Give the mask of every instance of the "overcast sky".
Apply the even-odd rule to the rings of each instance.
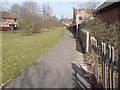
[[[98,2],[98,1],[102,3],[106,1],[106,0],[1,0],[5,2],[6,1],[8,2],[8,7],[9,7],[14,4],[17,3],[19,4],[25,1],[32,1],[37,2],[39,6],[42,6],[44,4],[50,4],[48,5],[52,8],[53,12],[52,15],[54,15],[58,17],[60,19],[62,15],[65,17],[67,17],[72,18],[73,8],[74,7],[78,8],[79,7],[84,4],[86,4],[83,2],[89,2],[87,1],[94,2]]]

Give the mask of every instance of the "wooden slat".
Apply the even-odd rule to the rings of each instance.
[[[114,48],[109,45],[107,47],[105,43],[101,42],[101,47],[100,47],[96,45],[97,43],[96,44],[97,40],[93,37],[91,37],[92,54],[93,60],[95,63],[94,69],[95,71],[95,76],[98,78],[99,76],[99,74],[97,73],[99,66],[99,62],[97,61],[98,55],[100,56],[102,60],[101,59],[102,63],[102,81],[103,85],[105,88],[109,88],[113,90],[115,87],[115,81],[114,68],[116,67],[118,70],[118,61],[116,60],[114,60]],[[99,79],[96,80],[100,81],[99,80]],[[108,75],[108,80],[107,78]]]
[[[111,46],[109,44],[108,49],[108,59],[109,57],[108,62],[108,88],[110,88],[110,69],[111,57]]]
[[[102,48],[96,47],[92,45],[93,50],[99,55],[102,57],[107,58],[105,59],[109,60],[109,54],[107,53],[104,55],[102,54],[101,49]],[[113,61],[116,63],[114,64],[117,69],[118,67],[118,61],[117,60]]]

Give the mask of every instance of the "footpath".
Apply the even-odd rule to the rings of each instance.
[[[79,85],[75,83],[78,81],[76,81],[74,73],[74,69],[76,69],[78,72],[79,66],[80,64],[81,66],[84,62],[84,60],[82,52],[81,46],[78,40],[74,39],[72,33],[65,29],[65,32],[63,37],[52,47],[43,55],[31,65],[10,81],[3,87],[6,88],[75,88]],[[81,77],[79,78],[82,78],[80,81],[82,81],[88,86],[86,81],[82,80],[84,79]],[[80,84],[79,86],[83,84],[78,83]]]

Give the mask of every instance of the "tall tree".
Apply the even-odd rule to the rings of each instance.
[[[41,11],[42,13],[43,19],[46,20],[50,19],[52,13],[52,9],[49,5],[49,4],[45,5],[42,5]]]
[[[93,10],[97,8],[100,4],[100,2],[85,2],[85,8],[88,9]]]
[[[17,13],[17,15],[20,15],[21,6],[19,4],[15,4],[11,6],[10,9],[11,11]]]
[[[3,11],[8,11],[9,4],[8,0],[3,0],[5,1],[0,1],[0,10]]]

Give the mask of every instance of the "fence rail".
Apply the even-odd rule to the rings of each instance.
[[[115,89],[115,75],[114,71],[115,65],[118,69],[118,65],[115,63],[119,63],[115,61],[114,58],[114,47],[109,45],[107,45],[104,43],[102,41],[100,46],[97,45],[97,40],[93,37],[91,37],[90,40],[91,40],[92,50],[92,54],[93,62],[94,72],[98,82],[101,82],[104,87],[104,88],[108,89],[107,88],[114,90],[112,89]],[[102,65],[101,67],[102,69],[102,77],[100,80],[100,72],[99,74],[100,69],[99,71],[100,65],[100,61]],[[100,59],[101,60],[98,60],[98,56]]]
[[[105,87],[103,88],[108,88],[112,90],[116,88],[119,88],[118,90],[120,90],[120,55],[119,56],[119,60],[114,60],[114,47],[110,45],[107,45],[104,43],[102,41],[100,45],[96,45],[98,44],[96,39],[94,37],[90,37],[89,32],[85,32],[85,30],[81,30],[80,24],[79,23],[77,27],[77,25],[71,26],[71,30],[74,34],[75,33],[76,36],[77,34],[80,41],[81,41],[82,45],[85,50],[85,52],[89,52],[89,36],[90,38],[92,48],[92,52],[93,64],[92,64],[94,68],[94,71],[96,72],[94,72],[98,82],[103,83],[101,84]],[[118,70],[118,87],[115,86],[115,68],[119,69]],[[102,76],[100,76],[100,68],[102,68]],[[78,28],[78,33],[77,31]]]

